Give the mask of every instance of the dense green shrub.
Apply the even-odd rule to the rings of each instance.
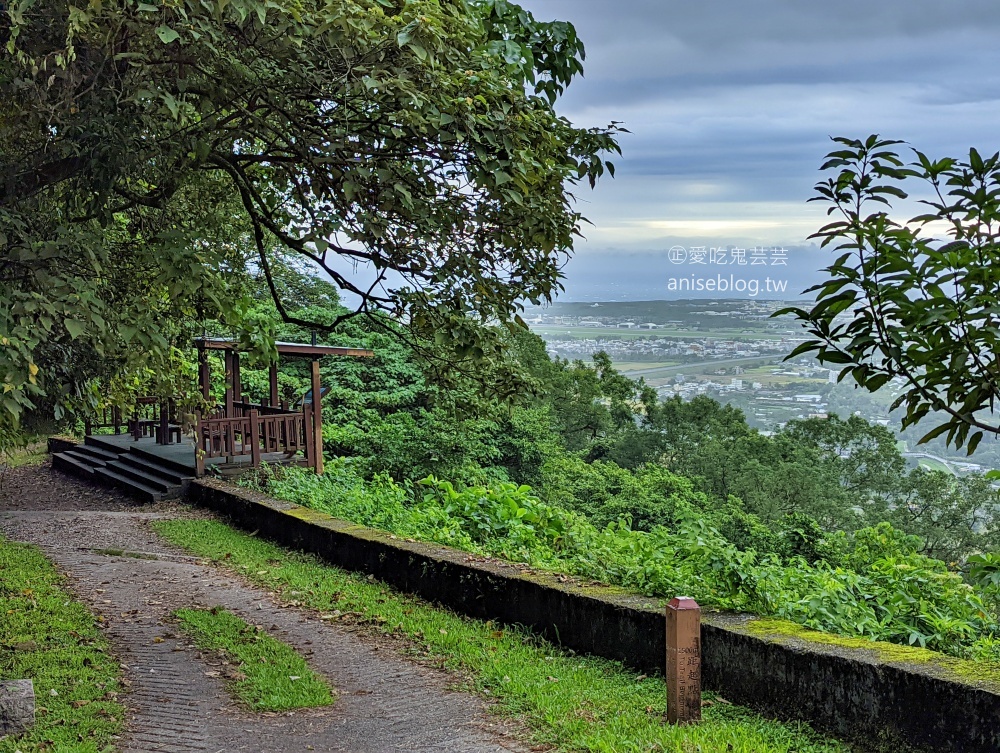
[[[597,526],[586,514],[539,499],[528,486],[505,482],[460,487],[433,477],[399,484],[384,474],[366,482],[348,460],[337,460],[321,478],[296,468],[263,472],[255,482],[274,496],[402,536],[455,546],[474,553],[493,555],[636,590],[651,596],[694,595],[704,606],[781,617],[815,629],[926,647],[961,656],[992,653],[997,618],[981,597],[944,563],[917,553],[919,541],[884,524],[847,535],[823,537],[815,522],[800,516],[790,518],[784,531],[772,533],[744,513],[744,544],[760,540],[779,552],[737,546],[716,528],[699,504],[705,499],[661,469],[648,476],[674,493],[668,499],[670,525],[638,530],[625,518]],[[593,463],[593,473],[612,472]]]
[[[980,475],[961,479],[907,467],[891,432],[857,417],[798,420],[772,435],[753,430],[740,410],[705,397],[659,399],[655,390],[616,371],[608,355],[598,352],[590,363],[550,358],[541,339],[526,330],[502,331],[510,356],[472,370],[449,363],[445,382],[431,345],[393,336],[392,320],[349,319],[321,342],[369,346],[374,359],[324,359],[324,451],[337,459],[322,480],[295,471],[261,479],[275,494],[368,526],[623,586],[654,595],[693,594],[709,606],[778,615],[821,630],[924,645],[956,653],[1000,658],[1000,642],[992,639],[1000,598],[1000,575],[991,583],[975,557],[1000,548],[1000,499],[990,483]],[[337,314],[336,296],[292,275],[307,319]],[[288,362],[282,372],[282,395],[293,399],[309,387],[308,363]],[[502,399],[484,387],[513,367],[532,389]],[[248,364],[243,373],[248,391],[266,387],[266,371]],[[311,333],[278,324],[279,339],[306,340]],[[974,591],[961,582],[968,560]]]
[[[675,521],[678,507],[692,506],[707,511],[711,506],[705,494],[695,491],[693,483],[661,466],[647,463],[633,470],[623,468],[614,463],[602,461],[587,462],[576,454],[563,453],[554,456],[541,468],[540,488],[546,501],[585,514],[598,525],[605,525],[624,517],[629,517],[634,528],[648,530],[657,525],[668,525]]]

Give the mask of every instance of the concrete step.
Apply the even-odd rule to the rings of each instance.
[[[124,475],[106,467],[102,467],[94,470],[94,479],[113,485],[121,489],[138,501],[149,503],[160,501],[168,496],[162,489],[150,486],[137,480]]]
[[[115,460],[106,464],[104,468],[118,474],[129,478],[151,488],[159,490],[165,494],[175,490],[179,490],[180,484],[169,481],[148,471],[144,468],[131,465],[121,460]]]
[[[92,479],[97,466],[80,457],[79,455],[72,451],[53,453],[52,458],[52,467],[63,472],[83,478]]]
[[[117,455],[128,451],[128,447],[131,443],[131,437],[127,435],[89,435],[84,438],[84,445],[106,451]]]
[[[107,461],[106,459],[97,457],[88,453],[81,452],[79,446],[71,450],[63,451],[62,455],[70,457],[77,461],[96,468],[104,465]]]
[[[138,453],[128,452],[121,455],[117,458],[118,462],[132,468],[158,477],[175,485],[181,485],[193,478],[193,474],[181,472],[175,468],[166,466],[158,461]]]
[[[160,468],[169,470],[186,479],[194,477],[194,447],[190,446],[190,456],[186,455],[183,461],[177,461],[158,455],[156,451],[145,447],[133,445],[129,449],[129,454],[140,457],[143,462],[148,462]]]
[[[107,462],[118,457],[118,453],[109,450],[99,446],[89,444],[85,443],[76,445],[73,451],[77,453],[87,455],[103,462]]]

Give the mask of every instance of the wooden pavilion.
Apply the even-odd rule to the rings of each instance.
[[[174,401],[157,397],[140,398],[127,418],[116,408],[109,408],[85,420],[85,437],[82,445],[52,437],[49,446],[61,448],[53,451],[53,468],[121,488],[136,498],[148,502],[180,497],[192,479],[205,474],[207,467],[222,475],[238,474],[262,463],[301,464],[323,473],[322,436],[322,390],[319,367],[321,357],[368,357],[375,354],[366,349],[278,342],[276,348],[279,358],[311,358],[311,390],[292,406],[278,398],[278,362],[269,367],[268,393],[255,402],[245,398],[240,372],[240,345],[230,340],[204,338],[197,340],[200,390],[205,406],[212,403],[210,352],[221,351],[225,366],[224,401],[184,422],[194,427],[187,433],[173,410]]]
[[[322,437],[322,387],[320,381],[320,359],[326,356],[355,357],[372,357],[374,351],[358,348],[278,342],[276,348],[279,360],[269,366],[269,394],[256,403],[244,400],[240,369],[240,346],[232,340],[200,338],[195,341],[199,357],[199,387],[205,402],[211,400],[210,383],[211,377],[209,351],[223,352],[225,368],[225,399],[213,412],[197,415],[194,435],[196,476],[204,475],[206,459],[223,458],[230,463],[249,455],[251,466],[259,466],[264,456],[282,453],[289,460],[302,451],[302,462],[321,474],[323,470]],[[282,358],[311,358],[311,391],[293,407],[278,398],[278,365]],[[161,444],[170,442],[170,431],[162,431],[158,433]]]

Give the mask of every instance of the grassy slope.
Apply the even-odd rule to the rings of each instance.
[[[109,750],[114,736],[121,731],[124,709],[115,699],[120,691],[118,662],[108,654],[108,645],[98,628],[95,616],[63,590],[61,576],[36,548],[0,539],[0,679],[33,679],[36,698],[36,723],[26,735],[0,740],[0,753],[55,751],[62,753],[92,753]]]
[[[401,595],[376,582],[322,564],[315,558],[283,549],[212,521],[159,521],[153,526],[170,540],[199,555],[213,558],[292,603],[323,611],[322,619],[357,621],[378,632],[398,637],[417,657],[467,675],[470,688],[495,700],[499,711],[525,718],[538,742],[570,751],[664,751],[713,753],[846,753],[850,747],[818,736],[805,725],[773,722],[707,694],[704,723],[691,727],[675,727],[664,724],[665,692],[663,680],[635,674],[615,663],[591,657],[573,656],[525,633],[458,616],[413,597]]]
[[[23,446],[12,450],[7,453],[0,453],[0,470],[4,466],[11,468],[15,468],[28,465],[37,465],[42,463],[48,454],[47,443],[45,439],[32,439]]]
[[[947,465],[935,459],[929,458],[921,458],[917,461],[919,465],[927,470],[943,472],[949,475],[953,475],[951,468]]]
[[[235,663],[237,672],[231,679],[232,692],[250,708],[257,711],[280,711],[329,705],[334,701],[330,688],[324,679],[311,671],[305,661],[293,648],[250,625],[233,613],[218,608],[209,610],[181,609],[174,613],[180,628],[191,636],[198,647],[223,654],[227,660]]]

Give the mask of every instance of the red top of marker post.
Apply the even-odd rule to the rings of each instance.
[[[700,608],[694,599],[689,597],[676,597],[668,603],[668,607],[675,610],[696,610]]]

